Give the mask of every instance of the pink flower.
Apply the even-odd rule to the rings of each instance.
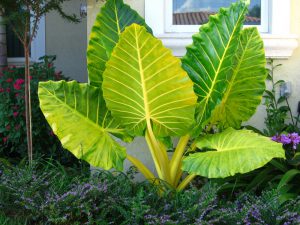
[[[29,80],[32,80],[32,76],[29,76]]]
[[[21,85],[25,83],[25,80],[20,78],[16,80],[15,84]]]
[[[13,116],[16,117],[17,117],[19,113],[17,112],[13,112]]]
[[[9,93],[10,93],[11,89],[10,88],[6,88],[6,92]]]
[[[3,137],[2,139],[5,144],[8,140],[8,137]]]
[[[21,85],[24,84],[25,80],[24,82],[24,79],[17,79],[15,83],[14,82],[14,87],[16,90],[20,90],[22,88]]]
[[[21,90],[22,87],[19,85],[15,83],[14,84],[14,88],[17,90]]]
[[[15,97],[18,97],[19,95],[19,93],[17,93],[16,92]]]
[[[0,93],[3,93],[5,90],[2,88],[0,88]]]
[[[15,129],[16,131],[20,129],[21,125],[19,124],[15,126]]]
[[[12,78],[8,78],[6,81],[8,83],[10,83],[14,80]]]

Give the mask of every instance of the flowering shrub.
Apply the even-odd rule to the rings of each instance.
[[[247,225],[254,224],[300,224],[300,198],[282,204],[279,199],[279,194],[277,190],[264,191],[260,196],[250,193],[236,195],[234,200],[229,201],[226,197],[218,197],[217,188],[208,184],[201,189],[192,188],[180,193],[170,192],[161,196],[157,194],[157,188],[148,183],[135,183],[126,175],[121,173],[99,172],[88,178],[76,173],[69,173],[56,166],[44,166],[34,163],[33,167],[27,166],[1,168],[3,173],[0,177],[0,210],[6,214],[16,216],[28,221],[28,224],[72,224],[154,224],[168,225],[175,224],[183,225],[190,224],[216,224],[243,224]]]
[[[297,132],[296,134],[294,131],[294,133],[288,134],[283,134],[274,136],[271,138],[272,140],[282,144],[289,147],[292,147],[293,150],[296,150],[298,145],[300,142],[300,137]]]
[[[17,159],[22,158],[27,156],[26,132],[25,119],[24,86],[24,68],[19,68],[12,66],[4,69],[3,73],[0,73],[0,125],[0,157],[3,156]],[[42,62],[33,64],[31,68],[31,87],[32,109],[33,133],[33,139],[34,153],[36,156],[41,155],[48,157],[53,157],[57,159],[68,159],[71,154],[61,151],[60,143],[54,135],[40,110],[37,94],[38,85],[39,81],[54,80],[58,80],[65,79],[61,72],[56,72],[53,63],[56,57],[44,57]]]

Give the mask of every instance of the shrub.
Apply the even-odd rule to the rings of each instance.
[[[299,224],[300,216],[300,198],[281,204],[277,190],[266,190],[259,197],[253,193],[237,194],[233,200],[217,195],[218,188],[209,183],[201,189],[191,188],[182,192],[169,191],[159,195],[157,187],[147,182],[135,183],[129,174],[101,171],[89,177],[84,177],[73,170],[67,171],[57,164],[43,161],[39,163],[34,163],[32,167],[21,165],[17,167],[5,167],[0,168],[4,172],[0,178],[0,211],[4,212],[5,218],[14,217],[21,218],[29,224],[150,224],[183,224],[265,224]]]
[[[10,218],[0,212],[0,224],[5,225],[27,225],[28,223],[22,219],[18,219]]]
[[[58,163],[41,160],[29,166],[23,161],[16,167],[0,165],[0,211],[4,211],[7,215],[16,215],[22,218],[27,218],[33,221],[44,218],[46,212],[42,210],[42,208],[48,196],[53,196],[70,188],[71,183],[82,177],[79,176],[74,176],[77,170],[73,169],[67,170]]]
[[[27,153],[25,117],[24,90],[24,67],[18,68],[13,66],[4,69],[3,73],[0,74],[0,109],[0,156],[8,157],[18,159],[26,157]],[[39,102],[37,94],[38,85],[39,81],[43,81],[52,80],[57,81],[62,79],[66,79],[61,72],[56,72],[53,62],[54,64],[55,56],[46,56],[40,59],[44,60],[39,63],[34,63],[31,68],[31,90],[32,106],[33,128],[33,143],[36,157],[41,156],[50,157],[61,160],[63,162],[74,158],[70,154],[63,152],[60,143],[47,123],[39,107]]]

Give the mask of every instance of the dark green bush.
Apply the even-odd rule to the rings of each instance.
[[[18,160],[27,156],[26,132],[25,119],[24,88],[24,68],[8,67],[0,75],[0,141],[0,157],[8,158]],[[71,164],[73,162],[74,158],[68,151],[63,151],[60,143],[57,138],[53,133],[50,127],[46,121],[39,107],[39,103],[37,93],[39,81],[68,79],[61,74],[61,72],[56,72],[53,62],[54,64],[55,56],[48,56],[41,58],[43,61],[39,63],[34,63],[31,68],[31,87],[32,109],[33,133],[33,144],[35,157],[43,156],[47,158],[54,158],[62,162]]]
[[[233,224],[268,224],[272,225],[281,224],[300,224],[300,198],[282,204],[279,199],[279,193],[275,190],[264,191],[260,197],[250,193],[237,195],[233,200],[217,195],[218,189],[208,183],[200,190],[194,188],[178,193],[170,191],[162,195],[158,194],[158,188],[146,182],[142,183],[134,183],[130,177],[131,174],[115,173],[100,171],[90,176],[82,176],[75,170],[67,171],[58,164],[42,161],[42,163],[35,163],[32,167],[25,165],[14,167],[2,167],[2,174],[0,178],[0,210],[8,217],[14,217],[21,218],[31,224],[139,224]]]

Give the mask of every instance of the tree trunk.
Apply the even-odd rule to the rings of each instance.
[[[1,14],[1,9],[0,12],[0,72],[2,71],[3,67],[6,67],[7,65],[7,50],[6,33],[6,27],[3,23],[2,15]]]
[[[27,143],[28,153],[29,163],[31,164],[33,159],[33,155],[32,136],[32,119],[31,104],[31,100],[30,81],[30,60],[29,62],[30,56],[30,52],[29,48],[30,48],[27,44],[25,47],[24,45],[25,57],[25,109],[26,121],[27,139]]]

